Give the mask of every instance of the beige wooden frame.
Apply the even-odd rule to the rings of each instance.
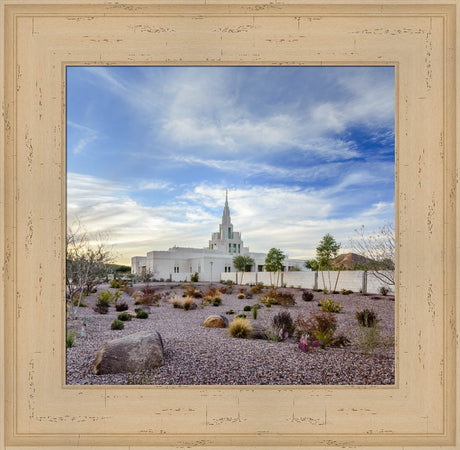
[[[455,23],[460,19],[458,0],[440,2],[411,1],[407,6],[386,1],[332,1],[328,6],[314,0],[300,0],[269,4],[267,0],[249,4],[249,0],[222,1],[154,1],[119,4],[101,1],[50,0],[46,5],[31,1],[1,0],[3,114],[0,168],[1,248],[4,264],[2,273],[0,337],[0,361],[5,369],[5,377],[0,377],[0,415],[5,427],[0,427],[0,448],[75,448],[120,447],[165,448],[185,446],[213,448],[296,448],[337,446],[434,447],[459,448],[455,429],[460,430],[458,383],[456,286],[457,174],[456,107],[459,103],[455,88],[459,39]],[[65,160],[65,67],[69,64],[296,64],[392,65],[396,66],[396,178],[397,280],[397,362],[396,385],[388,387],[218,386],[205,387],[119,386],[64,386],[64,304]]]

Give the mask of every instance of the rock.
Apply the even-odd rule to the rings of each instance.
[[[266,333],[266,329],[260,326],[253,326],[252,335],[252,339],[266,339],[267,337]]]
[[[212,315],[208,317],[207,317],[203,324],[203,326],[207,327],[218,328],[226,328],[228,325],[228,320],[226,317],[219,315]]]
[[[160,334],[155,331],[144,331],[120,338],[112,340],[104,344],[104,345],[97,354],[93,369],[93,373],[97,374],[122,373],[137,372],[158,367],[164,364],[163,343]]]

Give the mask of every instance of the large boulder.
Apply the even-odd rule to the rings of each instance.
[[[163,343],[160,334],[155,331],[145,331],[112,340],[104,344],[98,353],[94,364],[93,373],[98,374],[125,373],[136,372],[158,367],[164,364]]]
[[[226,328],[228,325],[228,320],[226,317],[219,315],[212,315],[208,317],[207,317],[203,324],[203,326],[207,327],[216,328]]]

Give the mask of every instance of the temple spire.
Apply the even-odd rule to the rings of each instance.
[[[223,212],[222,220],[222,224],[230,224],[230,212],[228,202],[228,189],[226,189],[226,195],[225,204]]]

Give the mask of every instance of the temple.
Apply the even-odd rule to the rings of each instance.
[[[136,256],[131,258],[131,272],[136,275],[150,275],[155,280],[189,281],[192,274],[198,273],[199,281],[218,281],[224,277],[220,274],[237,271],[233,265],[233,257],[240,255],[247,255],[254,259],[254,264],[250,267],[250,272],[264,272],[266,253],[250,252],[248,247],[244,247],[240,232],[235,231],[232,223],[228,201],[228,191],[226,191],[225,203],[222,216],[222,220],[219,226],[219,231],[213,232],[207,248],[172,247],[166,251],[159,251],[155,250],[148,252],[146,256]],[[304,260],[285,258],[285,271],[304,270]]]

